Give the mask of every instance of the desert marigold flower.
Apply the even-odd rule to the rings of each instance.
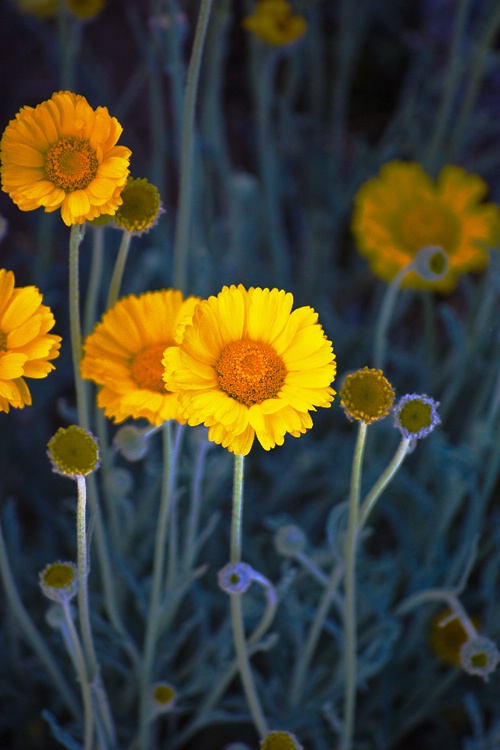
[[[209,428],[208,438],[238,454],[246,455],[251,449],[255,436],[266,451],[282,443],[287,432],[297,438],[313,425],[309,412],[319,407],[330,407],[335,392],[329,387],[335,377],[336,367],[332,345],[318,323],[317,313],[311,307],[302,307],[292,311],[293,295],[277,289],[245,288],[240,285],[223,288],[219,294],[201,302],[195,310],[192,323],[186,327],[181,344],[165,351],[165,381],[167,389],[178,393],[181,414],[190,425],[203,424]]]
[[[364,368],[346,376],[345,380],[339,395],[341,404],[348,417],[368,424],[388,415],[394,399],[395,394],[391,385],[381,370],[364,367]]]
[[[449,609],[438,614],[431,620],[429,632],[429,644],[433,651],[442,661],[455,666],[460,666],[460,650],[462,646],[468,639],[468,634],[458,617],[450,618],[453,612]],[[472,623],[475,627],[479,626],[477,618],[471,618]]]
[[[23,211],[33,210],[43,206],[45,211],[51,212],[59,209],[66,225],[79,224],[103,214],[114,214],[121,202],[121,191],[128,178],[130,149],[116,144],[123,129],[116,119],[110,116],[106,107],[92,108],[84,97],[66,90],[52,94],[51,99],[34,107],[23,107],[5,129],[0,144],[2,190],[10,195],[15,204]]]
[[[93,381],[102,387],[98,395],[98,406],[104,409],[105,415],[119,423],[130,417],[135,419],[144,418],[156,426],[167,420],[179,418],[177,394],[165,390],[162,361],[164,350],[180,341],[184,327],[191,320],[194,309],[199,301],[196,297],[183,298],[181,291],[170,289],[130,296],[120,299],[104,316],[84,342],[84,355],[81,365],[82,377]]]
[[[30,392],[24,378],[44,378],[55,367],[49,362],[59,356],[61,337],[48,333],[53,328],[55,321],[50,308],[42,304],[43,297],[36,287],[32,286],[16,288],[14,273],[0,268],[0,411],[8,412],[10,407],[21,408],[32,403]]]
[[[47,445],[49,457],[55,472],[74,478],[78,476],[86,476],[99,467],[99,452],[97,442],[93,435],[77,425],[72,425],[67,428],[60,428],[50,440]]]
[[[286,731],[280,730],[269,732],[263,739],[260,745],[260,750],[303,750],[303,746],[299,742],[297,738],[292,734]]]
[[[292,5],[286,0],[257,0],[254,14],[245,18],[242,23],[243,27],[250,31],[261,40],[273,46],[283,46],[294,42],[305,34],[307,27],[307,22],[303,17],[292,13]]]
[[[401,432],[405,438],[412,439],[419,439],[428,435],[441,421],[437,413],[438,402],[425,395],[409,394],[403,396],[393,410],[395,425]]]
[[[374,274],[389,283],[398,272],[410,263],[421,248],[429,246],[440,246],[448,256],[448,270],[441,279],[429,281],[412,271],[402,279],[402,286],[448,292],[455,288],[459,275],[472,271],[483,270],[488,264],[488,247],[497,246],[500,232],[500,215],[496,204],[481,202],[487,192],[487,185],[479,176],[469,174],[459,167],[450,165],[444,167],[435,182],[417,163],[394,161],[383,166],[379,175],[363,184],[356,195],[352,226],[359,252],[367,259]]]
[[[77,591],[77,569],[74,563],[70,562],[58,562],[47,565],[39,575],[40,585],[44,594],[50,599],[59,603],[64,603],[70,601],[75,595]]]
[[[113,217],[114,222],[120,227],[138,235],[147,231],[155,225],[162,210],[160,195],[156,186],[150,183],[144,178],[129,178],[121,193],[122,203]]]

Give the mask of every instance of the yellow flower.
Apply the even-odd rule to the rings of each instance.
[[[341,404],[348,417],[369,424],[388,415],[395,396],[395,392],[381,370],[364,367],[364,368],[346,376],[345,380],[339,395]]]
[[[162,378],[163,368],[161,363],[164,350],[179,341],[184,327],[191,318],[199,298],[189,297],[185,301],[180,291],[170,289],[129,296],[121,299],[106,313],[84,343],[84,355],[81,365],[82,377],[103,386],[99,392],[97,404],[104,410],[106,416],[119,423],[130,417],[137,419],[144,418],[156,426],[170,419],[178,418],[177,394],[166,392]]]
[[[436,182],[427,175],[419,164],[394,161],[383,166],[379,175],[366,182],[356,194],[352,226],[359,252],[367,259],[374,274],[388,283],[403,268],[410,263],[420,248],[428,246],[440,246],[448,256],[448,271],[441,280],[429,282],[412,271],[403,278],[402,286],[431,289],[441,292],[448,292],[455,288],[459,275],[484,269],[488,264],[488,248],[497,245],[500,229],[500,215],[496,204],[481,202],[487,191],[487,184],[478,176],[469,174],[459,167],[450,165],[443,167]]]
[[[307,28],[307,22],[302,16],[292,14],[292,8],[288,0],[257,0],[254,14],[245,18],[242,23],[243,27],[250,31],[261,40],[273,46],[282,46],[292,43],[304,35]]]
[[[190,425],[203,424],[209,428],[209,439],[238,454],[247,455],[256,437],[266,451],[283,443],[286,432],[297,438],[313,425],[309,412],[317,407],[329,407],[335,393],[330,386],[335,376],[336,366],[331,342],[326,338],[315,311],[308,306],[291,311],[294,296],[281,290],[237,287],[233,285],[199,304],[194,313],[192,325],[187,326],[180,346],[168,349],[164,355],[166,389],[179,393],[180,412]]]
[[[59,0],[16,0],[17,7],[21,12],[37,16],[41,18],[50,18],[58,15],[60,3]],[[102,9],[104,5],[104,0],[64,0],[64,4],[63,8],[68,11],[74,16],[82,20],[86,20],[91,18],[98,14]]]
[[[430,625],[429,642],[432,649],[440,659],[449,664],[456,666],[461,666],[460,655],[461,647],[468,641],[468,635],[459,618],[455,617],[443,625],[440,624],[451,616],[451,609],[440,613],[433,618]],[[479,618],[473,617],[471,621],[475,628],[479,627]]]
[[[0,269],[0,411],[8,412],[10,407],[21,408],[31,404],[31,395],[24,378],[44,378],[55,367],[48,361],[58,357],[61,340],[59,336],[47,333],[53,328],[55,322],[50,308],[42,304],[42,296],[35,286],[15,288],[15,280],[13,272]]]
[[[105,0],[65,0],[68,9],[77,19],[86,20],[92,18],[100,12],[104,6]]]
[[[280,730],[272,731],[267,734],[262,741],[260,746],[260,750],[303,750],[302,746],[294,735],[286,731]]]
[[[116,119],[111,117],[104,106],[93,110],[84,97],[67,91],[52,94],[51,99],[34,107],[24,107],[9,124],[3,134],[0,145],[2,188],[21,210],[27,211],[42,207],[49,212],[61,209],[62,220],[68,225],[79,224],[103,214],[114,214],[121,202],[120,193],[127,180],[130,152],[128,148],[115,145],[123,129]]]

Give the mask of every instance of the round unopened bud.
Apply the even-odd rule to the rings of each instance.
[[[287,524],[287,525],[280,527],[277,531],[274,538],[274,543],[277,550],[281,555],[291,557],[304,552],[306,545],[306,537],[304,533],[299,527],[292,524]]]
[[[411,269],[420,275],[426,281],[433,282],[442,280],[447,275],[449,264],[448,257],[444,250],[439,246],[425,246],[420,249],[411,262]]]
[[[500,660],[500,655],[496,645],[489,639],[483,636],[477,636],[466,641],[460,649],[460,663],[463,669],[469,674],[481,676],[486,682],[490,674],[494,672]]]
[[[75,564],[71,562],[58,562],[47,565],[39,575],[40,585],[45,596],[53,601],[60,603],[65,603],[70,601],[75,595],[77,591],[77,569]]]
[[[223,567],[218,573],[218,583],[220,588],[227,593],[231,595],[240,595],[246,592],[254,579],[254,572],[251,566],[243,562],[238,562],[234,563],[230,563]]]

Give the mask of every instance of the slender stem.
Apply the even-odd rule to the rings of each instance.
[[[355,577],[356,559],[356,549],[358,533],[358,518],[363,455],[365,446],[367,426],[365,422],[360,422],[353,460],[349,504],[349,514],[345,553],[345,615],[344,619],[345,641],[344,651],[345,677],[344,712],[341,746],[341,750],[351,750],[353,737],[356,700],[357,666],[356,599],[356,581]]]
[[[359,513],[358,531],[360,531],[367,521],[368,517],[380,496],[397,472],[405,458],[412,448],[412,440],[403,437],[392,460],[368,494],[362,504]]]
[[[65,601],[60,603],[63,611],[66,630],[71,644],[72,654],[78,678],[80,685],[84,710],[84,750],[92,750],[93,746],[94,724],[94,711],[91,690],[87,668],[81,644],[74,624],[69,602]]]
[[[173,279],[173,283],[176,288],[186,291],[188,282],[187,274],[190,250],[190,230],[192,218],[191,214],[193,187],[192,178],[193,174],[195,115],[196,101],[200,69],[205,38],[212,4],[212,0],[201,0],[200,10],[197,23],[191,56],[188,68],[183,110],[181,155],[180,170],[180,194],[175,239]]]
[[[335,564],[329,577],[318,607],[315,612],[314,618],[310,629],[307,638],[304,648],[301,648],[292,679],[290,693],[290,703],[292,707],[298,707],[304,690],[306,674],[314,653],[332,602],[337,593],[338,587],[343,573],[343,569],[338,563]]]
[[[9,606],[14,618],[26,639],[51,677],[59,692],[61,697],[75,718],[79,719],[81,715],[77,700],[71,687],[62,673],[49,648],[40,634],[23,604],[18,592],[9,561],[2,529],[0,523],[0,577]]]
[[[82,356],[82,347],[80,315],[79,270],[79,248],[84,235],[84,225],[75,224],[71,227],[69,249],[69,311],[71,344],[74,373],[77,408],[79,425],[87,431],[90,427],[87,407],[86,384],[80,375],[80,364]]]
[[[78,500],[77,507],[77,559],[78,581],[78,604],[80,627],[85,655],[87,661],[91,682],[95,688],[95,693],[108,738],[114,743],[115,733],[113,722],[106,695],[100,679],[100,670],[94,646],[90,620],[88,589],[87,583],[89,570],[87,537],[86,530],[86,481],[84,476],[77,475]]]
[[[170,511],[174,486],[174,472],[171,427],[171,423],[166,422],[163,429],[163,479],[159,513],[156,531],[151,590],[147,621],[141,679],[140,732],[140,750],[146,750],[150,746],[149,687],[152,679],[153,661],[158,635],[161,599],[164,586],[165,549]]]
[[[110,308],[114,305],[118,298],[129,249],[132,237],[131,231],[123,230],[122,237],[119,248],[109,288],[106,309]]]
[[[251,670],[244,631],[241,595],[234,595],[230,596],[231,604],[231,618],[234,642],[238,666],[246,698],[252,718],[261,739],[268,733],[267,723],[258,698]],[[233,499],[230,548],[230,562],[241,562],[243,491],[244,467],[244,456],[235,454],[233,489]]]
[[[98,302],[103,263],[104,236],[105,226],[92,226],[92,255],[89,279],[84,308],[84,320],[83,331],[84,335],[88,335],[93,328],[97,317]]]
[[[399,271],[386,288],[379,315],[376,324],[374,340],[373,366],[379,369],[383,369],[385,362],[385,353],[389,326],[402,280],[408,271],[407,266]]]

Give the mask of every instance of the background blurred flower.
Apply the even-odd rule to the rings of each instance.
[[[411,261],[420,249],[427,246],[439,246],[447,253],[449,261],[448,271],[442,280],[426,281],[415,273],[407,273],[401,286],[432,289],[447,293],[454,288],[460,274],[484,269],[488,264],[488,248],[498,244],[500,225],[500,216],[497,206],[491,203],[480,203],[487,192],[487,185],[479,176],[467,174],[463,169],[450,165],[443,168],[435,182],[426,174],[419,164],[394,161],[383,166],[379,175],[363,184],[356,195],[352,226],[359,252],[367,259],[374,274],[388,282]]]
[[[59,356],[61,337],[47,333],[53,328],[55,321],[50,308],[41,304],[43,297],[35,286],[15,288],[14,273],[0,268],[0,411],[8,412],[10,407],[21,408],[32,403],[30,392],[24,378],[44,378],[54,367],[49,361]]]
[[[145,293],[139,296],[131,295],[121,299],[107,312],[84,343],[84,355],[81,366],[82,377],[103,386],[98,395],[98,405],[103,408],[106,415],[118,423],[130,417],[137,419],[146,418],[153,426],[178,417],[177,395],[166,391],[163,379],[162,355],[165,349],[179,341],[184,327],[191,319],[193,311],[199,300],[193,296],[184,300],[181,291],[170,289]]]
[[[93,110],[84,97],[67,91],[52,94],[52,98],[35,107],[23,107],[5,129],[0,145],[2,188],[21,210],[27,211],[42,207],[49,212],[61,209],[62,220],[68,225],[82,223],[103,214],[114,214],[121,201],[120,194],[128,176],[130,149],[115,145],[123,129],[116,119],[111,117],[104,106]]]
[[[306,20],[301,16],[292,14],[292,6],[285,0],[259,0],[256,4],[254,14],[245,18],[241,24],[264,42],[274,46],[282,46],[293,42],[302,37],[307,28]]]
[[[16,0],[16,5],[21,12],[37,16],[43,18],[51,18],[58,14],[60,4],[59,0]],[[64,0],[63,8],[68,11],[77,18],[84,20],[90,19],[99,13],[104,6],[105,0]]]
[[[233,452],[246,455],[251,449],[255,436],[266,450],[283,444],[286,432],[298,437],[313,425],[309,412],[317,407],[329,407],[334,395],[331,385],[337,371],[331,342],[325,336],[316,312],[311,307],[302,307],[291,312],[294,296],[281,290],[237,287],[233,285],[222,290],[217,297],[212,296],[197,307],[191,325],[187,325],[181,345],[165,351],[165,380],[167,389],[178,392],[181,412],[190,425],[203,424],[209,428],[209,439],[226,447]]]

